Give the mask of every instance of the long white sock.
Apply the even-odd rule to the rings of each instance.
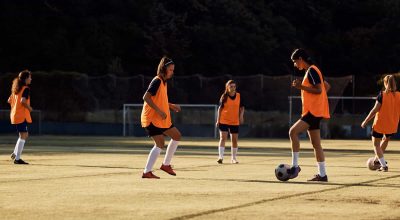
[[[218,147],[219,155],[219,159],[223,159],[224,157],[224,153],[225,147],[220,147],[222,146]]]
[[[379,157],[379,161],[382,167],[386,167],[387,165],[386,166],[386,162],[384,158],[384,157],[380,158]]]
[[[17,141],[16,146],[17,150],[16,148],[16,158],[14,159],[19,160],[20,158],[24,147],[25,141],[25,140],[20,138]],[[14,151],[15,153],[15,150]]]
[[[299,156],[299,152],[293,152],[292,150],[292,166],[297,167],[299,166],[298,163]]]
[[[166,165],[170,165],[172,158],[176,150],[179,143],[179,141],[174,141],[176,140],[171,139],[168,145],[164,159],[163,164]]]
[[[326,176],[326,173],[325,162],[318,162],[318,171],[320,176],[322,177]]]
[[[231,147],[231,155],[232,159],[236,160],[236,156],[238,151],[238,147],[236,148]]]
[[[157,159],[161,152],[161,148],[159,148],[156,146],[154,146],[150,152],[148,157],[146,165],[144,171],[144,173],[150,172],[152,169]]]

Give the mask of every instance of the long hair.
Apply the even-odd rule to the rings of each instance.
[[[12,89],[11,90],[12,94],[17,94],[21,91],[22,87],[26,85],[25,81],[26,81],[27,77],[28,79],[30,75],[31,76],[32,73],[28,70],[24,70],[18,74],[18,77],[14,78],[12,85]]]
[[[304,61],[310,65],[314,64],[313,60],[312,59],[309,55],[304,49],[300,48],[296,49],[295,49],[292,54],[291,57],[292,60],[296,60],[300,58],[301,57],[303,61]]]
[[[167,67],[170,65],[174,64],[173,60],[165,56],[163,56],[158,66],[157,71],[157,75],[163,78],[164,79],[165,79]]]
[[[229,80],[225,85],[225,90],[221,96],[220,99],[221,106],[223,106],[223,105],[226,101],[228,97],[229,89],[229,85],[231,84],[235,84],[237,85],[235,81],[233,80]]]
[[[392,75],[386,75],[383,80],[384,82],[384,92],[388,93],[391,92],[396,92],[397,90],[396,81],[394,76]]]

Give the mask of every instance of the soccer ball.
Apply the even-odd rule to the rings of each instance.
[[[380,164],[375,164],[375,157],[372,157],[368,159],[366,163],[367,167],[371,170],[376,170],[380,168]]]
[[[290,169],[291,169],[290,165],[286,164],[280,164],[276,167],[275,171],[275,175],[277,179],[281,181],[285,181],[289,180],[290,174]]]

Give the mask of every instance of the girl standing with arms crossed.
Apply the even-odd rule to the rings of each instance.
[[[243,123],[244,119],[244,106],[242,105],[240,93],[236,92],[236,84],[234,80],[229,80],[225,86],[225,90],[220,99],[217,120],[216,125],[219,129],[220,133],[219,150],[219,157],[217,161],[221,165],[223,162],[224,153],[225,147],[225,142],[228,138],[228,134],[230,133],[231,139],[231,163],[235,164],[239,163],[236,158],[237,153],[238,149],[238,139],[239,125]]]
[[[325,165],[325,159],[323,150],[321,146],[320,129],[320,122],[323,118],[328,119],[330,118],[327,92],[330,88],[330,85],[325,81],[321,72],[316,66],[312,64],[312,60],[304,49],[296,49],[292,54],[291,58],[294,64],[294,66],[300,70],[305,70],[305,74],[302,81],[298,79],[292,82],[292,86],[300,90],[301,90],[302,106],[302,114],[300,119],[290,128],[289,133],[292,150],[292,158],[291,179],[296,178],[301,170],[298,164],[299,152],[300,148],[299,135],[302,132],[307,130],[310,141],[314,149],[314,153],[318,166],[318,174],[307,181],[322,181],[327,182],[328,178],[326,174]]]
[[[379,171],[388,172],[388,167],[384,158],[384,153],[387,147],[391,137],[397,132],[399,122],[400,118],[400,92],[397,91],[397,88],[395,78],[393,75],[388,75],[384,77],[384,90],[378,94],[375,105],[370,112],[361,125],[362,128],[365,128],[368,122],[374,117],[374,121],[372,127],[372,141],[374,146],[375,156],[375,164],[379,166],[380,165]]]
[[[20,72],[18,76],[13,81],[12,85],[11,94],[8,101],[11,107],[10,120],[11,118],[11,124],[15,125],[18,133],[19,133],[19,137],[16,143],[14,151],[11,155],[11,159],[13,159],[15,164],[29,164],[21,159],[21,155],[27,138],[28,138],[28,123],[32,123],[30,112],[34,109],[30,106],[30,90],[29,86],[32,80],[32,74],[29,70],[25,70]]]
[[[152,171],[153,167],[165,144],[164,135],[171,137],[171,138],[166,151],[165,157],[160,169],[175,177],[176,174],[170,164],[173,156],[181,139],[181,135],[178,129],[171,123],[170,109],[178,113],[181,109],[179,105],[173,104],[168,102],[167,87],[167,80],[172,78],[174,71],[174,62],[170,59],[164,56],[159,63],[157,71],[157,76],[153,78],[148,88],[143,97],[144,103],[141,115],[141,124],[148,134],[154,141],[154,145],[149,154],[145,168],[142,175],[142,178],[152,178],[159,179],[159,177],[153,174]]]

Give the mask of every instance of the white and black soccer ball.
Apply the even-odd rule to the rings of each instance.
[[[281,181],[285,181],[289,180],[291,167],[287,164],[280,164],[276,167],[275,171],[275,175],[277,179]]]
[[[371,170],[376,170],[380,168],[380,164],[379,163],[375,164],[375,157],[372,157],[368,159],[366,163],[367,167]]]

